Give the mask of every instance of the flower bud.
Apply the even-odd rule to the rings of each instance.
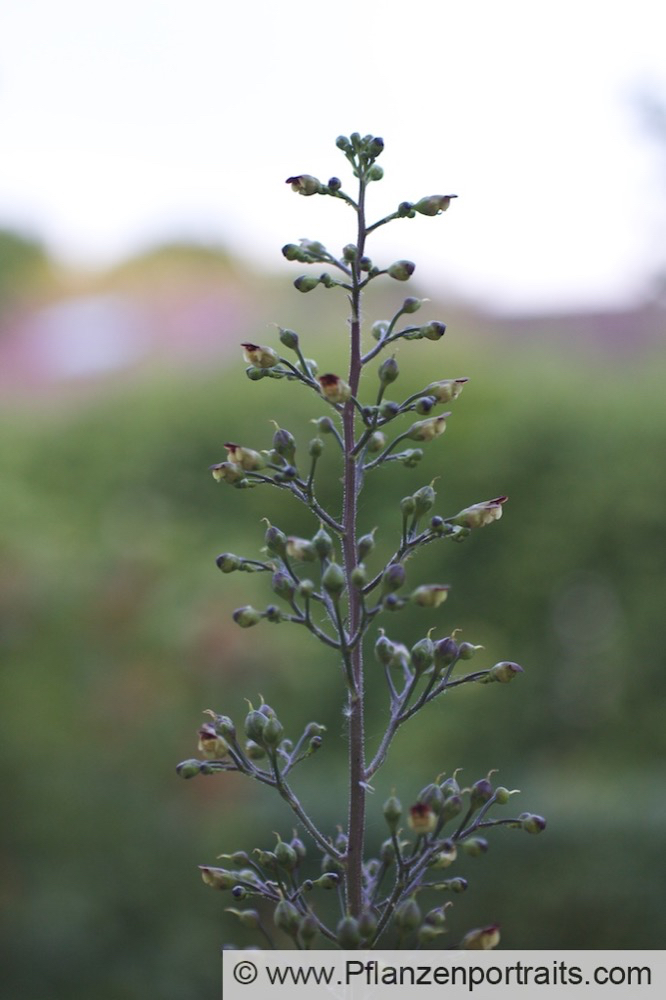
[[[489,847],[488,842],[485,838],[479,837],[471,837],[462,842],[462,849],[469,857],[478,857],[487,852]]]
[[[378,269],[377,268],[373,268],[373,264],[371,258],[365,255],[360,258],[359,263],[359,267],[360,271],[365,272],[369,272],[372,270],[376,273]]]
[[[359,561],[364,561],[367,556],[373,551],[375,545],[374,534],[376,527],[371,532],[361,537],[358,542],[357,552]]]
[[[263,732],[268,722],[267,716],[259,710],[251,709],[245,718],[244,729],[247,738],[261,744],[263,741]]]
[[[378,181],[382,179],[384,175],[384,172],[382,167],[378,165],[373,165],[369,170],[367,174],[368,181]]]
[[[291,177],[286,180],[286,183],[290,184],[293,191],[305,196],[310,196],[316,194],[321,193],[323,186],[317,178],[311,175],[305,174]]]
[[[331,373],[320,376],[318,379],[324,397],[334,404],[344,403],[351,398],[351,387],[337,375]]]
[[[266,369],[258,368],[252,365],[251,365],[246,368],[246,376],[253,381],[258,381],[265,377],[270,375],[272,369]]]
[[[460,511],[452,520],[459,525],[470,528],[475,528],[487,525],[501,518],[502,514],[502,506],[507,500],[508,496],[502,496],[491,500],[475,504]]]
[[[521,673],[524,672],[522,667],[519,664],[507,661],[503,661],[494,665],[490,670],[487,676],[487,680],[492,681],[496,681],[502,683],[508,683]]]
[[[408,430],[406,436],[412,440],[423,441],[429,441],[443,434],[446,428],[446,419],[451,414],[447,412],[438,416],[415,422]]]
[[[298,855],[292,846],[284,842],[278,836],[278,842],[274,851],[278,865],[288,871],[293,871],[298,865]]]
[[[361,942],[361,936],[357,920],[350,916],[346,916],[339,921],[336,928],[336,933],[339,946],[343,949],[354,949],[358,948]]]
[[[403,497],[400,503],[400,508],[402,513],[406,518],[414,514],[416,510],[416,501],[413,496]]]
[[[460,944],[460,949],[471,950],[487,950],[494,949],[499,944],[500,938],[500,929],[498,925],[491,925],[484,928],[472,930],[465,935]]]
[[[440,927],[444,925],[446,921],[446,909],[452,905],[450,902],[442,906],[434,908],[425,915],[424,922],[433,927]]]
[[[309,540],[292,536],[288,536],[286,546],[286,555],[290,558],[302,561],[314,561],[317,557],[317,552],[313,543]]]
[[[289,349],[296,350],[299,344],[299,339],[297,334],[292,330],[283,328],[279,328],[279,338],[282,344]]]
[[[286,556],[286,550],[287,536],[279,529],[269,523],[264,538],[265,545],[269,551],[282,557]]]
[[[336,598],[340,596],[344,590],[346,585],[346,578],[343,570],[339,565],[334,562],[330,562],[322,575],[321,581],[322,586],[331,597]]]
[[[201,773],[201,762],[195,759],[187,759],[177,765],[176,770],[177,774],[184,779],[189,779],[194,777]]]
[[[446,379],[431,383],[425,388],[425,393],[432,396],[440,403],[445,403],[457,399],[461,393],[465,385],[470,379],[463,377],[455,379]]]
[[[374,651],[376,659],[383,665],[387,666],[391,664],[395,649],[395,645],[388,638],[381,629],[380,635],[375,644]]]
[[[391,563],[385,570],[382,576],[381,583],[381,590],[382,596],[396,591],[403,586],[406,577],[405,570],[401,563]]]
[[[307,950],[319,931],[318,924],[314,914],[310,913],[306,913],[301,920],[298,929],[298,937]]]
[[[215,727],[209,723],[204,723],[198,731],[198,749],[206,759],[211,760],[221,759],[227,755],[229,749],[227,743],[218,734]]]
[[[429,637],[424,637],[411,648],[410,657],[414,670],[417,674],[421,674],[432,665],[434,657],[434,644]]]
[[[456,845],[449,841],[445,847],[435,855],[429,867],[435,869],[444,869],[448,867],[456,860],[457,854]]]
[[[399,377],[399,368],[396,360],[393,356],[384,360],[384,362],[379,366],[378,373],[379,379],[383,386],[393,383]]]
[[[443,337],[446,331],[446,325],[439,321],[433,321],[420,329],[421,336],[432,341],[438,341]]]
[[[396,851],[395,850],[395,845],[391,839],[387,839],[382,844],[380,848],[379,855],[380,861],[385,865],[390,865],[394,863]]]
[[[422,607],[435,608],[442,604],[447,598],[450,587],[447,585],[422,585],[412,592],[410,599],[417,605]]]
[[[408,933],[417,929],[421,923],[422,914],[414,895],[398,905],[394,912],[394,924],[401,933]]]
[[[389,322],[382,320],[380,321],[375,321],[371,328],[371,332],[374,339],[378,341],[382,340],[386,336],[389,326]]]
[[[263,456],[258,452],[241,446],[235,443],[228,442],[224,444],[228,454],[228,460],[246,471],[256,471],[265,467],[266,462]]]
[[[321,526],[312,539],[312,543],[314,546],[318,556],[322,559],[328,558],[333,550],[333,541],[331,537],[322,526]]]
[[[367,573],[364,564],[361,563],[354,567],[350,575],[351,583],[357,590],[361,590],[367,582]]]
[[[522,828],[527,832],[535,835],[541,833],[546,827],[546,821],[541,815],[526,813],[522,813],[519,817]]]
[[[456,794],[453,794],[446,797],[441,812],[441,816],[446,823],[461,812],[463,805],[463,801],[460,795]]]
[[[437,824],[437,817],[434,811],[428,803],[418,802],[410,808],[409,813],[408,823],[411,829],[418,835],[424,835],[432,832],[435,828]]]
[[[473,807],[478,808],[490,800],[494,793],[494,789],[488,778],[483,778],[474,783],[470,790],[470,803]]]
[[[289,601],[293,598],[295,591],[295,585],[289,576],[279,569],[272,575],[271,586],[274,592],[279,596]]]
[[[352,262],[356,260],[357,254],[357,249],[356,245],[352,244],[348,244],[343,248],[342,255],[343,259],[347,262]]]
[[[237,881],[237,875],[225,869],[207,866],[198,866],[201,873],[203,882],[210,887],[221,890],[233,889]]]
[[[248,758],[254,761],[263,759],[266,755],[265,748],[253,740],[247,740],[245,746],[245,752]]]
[[[330,192],[337,192],[341,187],[341,181],[338,177],[332,176],[328,181],[327,186]]]
[[[435,407],[437,402],[433,396],[423,396],[416,401],[414,408],[419,415],[429,415]]]
[[[262,732],[262,741],[269,749],[275,749],[279,744],[283,738],[284,730],[282,725],[276,717],[272,717],[267,720]]]
[[[313,458],[319,458],[323,452],[324,448],[324,443],[321,438],[315,437],[309,442],[308,451],[309,456]]]
[[[312,880],[312,888],[321,888],[327,890],[335,889],[340,883],[340,875],[336,872],[324,872],[318,879]]]
[[[388,269],[388,274],[396,280],[405,281],[409,279],[415,270],[415,265],[413,262],[406,260],[399,260],[390,265]]]
[[[359,931],[363,939],[366,940],[372,938],[377,928],[377,918],[371,909],[364,909],[361,913],[358,919],[358,925]]]
[[[248,605],[237,609],[233,612],[232,619],[241,627],[246,628],[254,626],[261,620],[262,616],[260,612]]]
[[[483,649],[483,646],[479,645],[475,645],[468,642],[461,642],[459,649],[459,655],[461,659],[466,661],[472,659],[478,650]]]
[[[299,596],[306,598],[310,598],[314,592],[315,588],[313,581],[308,579],[304,579],[299,582],[298,589]]]
[[[396,833],[398,826],[402,814],[402,805],[395,795],[391,795],[386,801],[383,806],[383,814],[389,828],[392,833]]]
[[[309,275],[300,275],[293,283],[296,289],[303,293],[307,293],[317,287],[319,283],[319,279]]]
[[[346,152],[350,149],[350,141],[345,135],[341,135],[336,138],[336,147],[343,151]]]
[[[414,210],[419,213],[428,216],[435,216],[447,210],[452,199],[458,197],[455,195],[435,195],[422,198],[413,205]]]
[[[258,911],[251,909],[241,911],[234,908],[226,908],[226,912],[230,913],[238,917],[240,924],[244,927],[250,929],[256,929],[260,927],[260,917]]]
[[[335,430],[335,426],[331,418],[324,416],[311,421],[317,426],[318,431],[322,434],[333,433]]]
[[[243,471],[238,465],[232,462],[222,462],[210,466],[209,468],[212,473],[214,479],[218,482],[224,481],[233,484],[239,482],[243,477]]]
[[[264,851],[256,847],[254,851],[257,857],[257,864],[263,868],[270,872],[276,872],[278,867],[277,860],[275,853],[271,851]]]
[[[418,518],[431,509],[434,504],[436,497],[436,493],[432,485],[427,485],[422,487],[412,495],[415,502],[415,514]]]
[[[288,430],[278,427],[273,436],[272,446],[274,451],[281,457],[286,459],[289,463],[293,463],[295,459],[296,443],[294,437]]]
[[[377,158],[382,152],[384,148],[384,142],[383,138],[377,136],[375,137],[367,137],[367,152],[370,157]]]
[[[277,904],[274,913],[274,924],[281,930],[292,936],[298,932],[301,924],[301,915],[298,909],[289,900],[283,899]]]
[[[398,415],[400,408],[399,404],[393,401],[384,401],[381,405],[379,412],[381,417],[386,420],[390,419]]]
[[[221,553],[216,559],[216,564],[223,573],[230,573],[241,568],[243,560],[239,557],[231,553]]]
[[[439,786],[435,783],[431,783],[424,787],[419,794],[418,799],[420,803],[428,805],[438,816],[444,804],[444,796]]]
[[[401,310],[402,314],[412,314],[420,309],[423,300],[413,297],[407,297],[404,301]]]
[[[280,359],[278,354],[272,347],[261,346],[247,342],[242,344],[244,360],[249,364],[251,364],[261,369],[271,368],[278,364]]]
[[[434,661],[436,669],[439,671],[453,663],[458,657],[459,653],[459,649],[457,644],[453,638],[449,636],[437,642],[434,649]]]

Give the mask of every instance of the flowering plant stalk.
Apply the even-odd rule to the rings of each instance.
[[[245,443],[226,443],[226,459],[210,467],[215,480],[240,489],[271,485],[292,495],[320,525],[312,537],[290,537],[268,522],[262,559],[223,553],[216,560],[221,572],[266,572],[279,603],[239,607],[232,616],[239,627],[251,627],[263,621],[297,624],[335,653],[339,665],[348,735],[348,798],[346,823],[334,834],[318,827],[290,784],[291,771],[314,755],[324,739],[324,726],[310,721],[296,740],[287,737],[275,709],[264,703],[251,707],[240,728],[228,716],[212,712],[198,731],[200,758],[183,761],[177,769],[182,777],[237,771],[276,791],[292,811],[298,831],[270,846],[223,855],[224,867],[200,866],[204,883],[251,905],[229,911],[272,946],[275,925],[300,949],[323,939],[341,948],[430,946],[447,930],[447,908],[437,897],[466,890],[466,877],[445,872],[461,854],[474,857],[487,851],[486,832],[498,825],[539,834],[546,822],[535,814],[496,815],[515,793],[492,782],[493,773],[462,788],[456,774],[433,776],[405,810],[394,792],[382,806],[387,838],[369,850],[366,841],[366,807],[374,776],[383,767],[396,732],[437,697],[465,684],[510,683],[523,669],[509,660],[475,670],[466,665],[482,647],[457,638],[455,633],[435,642],[430,632],[410,648],[390,638],[379,623],[409,604],[433,612],[448,598],[448,583],[423,583],[406,593],[405,561],[424,546],[463,540],[473,531],[500,519],[507,496],[477,502],[449,516],[432,513],[437,496],[430,483],[400,501],[401,522],[393,554],[382,568],[372,573],[367,565],[375,544],[374,531],[361,534],[357,522],[358,504],[365,477],[393,461],[415,469],[428,446],[444,433],[450,412],[440,408],[456,401],[468,380],[463,377],[440,378],[398,403],[384,397],[400,374],[390,348],[402,341],[441,340],[446,328],[443,322],[413,320],[424,300],[407,296],[391,320],[374,322],[369,346],[362,343],[362,298],[367,286],[383,276],[407,282],[416,265],[403,259],[381,268],[368,257],[365,244],[375,231],[393,220],[445,213],[455,195],[434,195],[399,204],[394,212],[369,224],[366,218],[366,193],[384,174],[377,161],[385,146],[381,137],[353,135],[336,139],[357,181],[354,196],[345,192],[337,176],[324,183],[307,173],[287,178],[293,190],[304,197],[319,195],[341,200],[355,212],[356,237],[337,258],[319,241],[305,240],[282,247],[287,260],[326,267],[327,271],[299,276],[293,284],[303,294],[320,287],[343,289],[350,304],[349,364],[346,374],[319,373],[315,362],[305,356],[297,332],[279,328],[280,346],[242,344],[249,380],[276,379],[301,383],[328,412],[315,418],[318,434],[310,442],[305,456],[297,456],[296,440],[288,430],[277,426],[270,449],[256,451]],[[372,749],[366,738],[364,657],[370,640],[383,670],[387,711],[384,733]],[[342,491],[339,510],[328,510],[317,500],[318,461],[327,443],[341,455]],[[469,931],[457,944],[464,948],[493,948],[499,941],[499,928],[494,924]],[[324,918],[320,898],[333,888],[339,893],[340,910],[331,922]],[[369,400],[359,397],[360,376],[372,366],[376,371],[375,389]],[[305,876],[306,841],[320,857],[320,875]]]

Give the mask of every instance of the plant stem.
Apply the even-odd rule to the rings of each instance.
[[[358,642],[349,652],[353,688],[348,694],[349,726],[348,758],[349,766],[349,793],[346,904],[350,915],[358,917],[363,909],[363,886],[362,873],[365,826],[365,759],[363,661],[362,643]],[[351,582],[351,574],[356,562],[356,525],[360,472],[354,455],[355,437],[355,404],[350,399],[344,406],[343,421],[344,436],[343,549],[347,585],[349,617],[348,633],[353,636],[359,628],[362,616],[362,602],[360,594]],[[351,337],[349,375],[348,379],[352,397],[357,395],[361,371],[361,307],[360,270],[358,262],[364,253],[365,234],[365,178],[360,171],[357,213],[358,227],[357,256],[353,266],[353,286],[351,296]]]

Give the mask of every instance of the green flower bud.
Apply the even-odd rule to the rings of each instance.
[[[376,659],[383,665],[387,666],[391,664],[395,649],[394,643],[389,640],[382,630],[380,630],[380,635],[375,644],[374,651]]]
[[[307,950],[319,931],[317,921],[312,913],[307,913],[301,920],[298,930],[298,937]]]
[[[357,247],[353,244],[347,244],[343,249],[342,253],[343,259],[347,262],[352,262],[356,259],[357,255]]]
[[[299,860],[296,852],[292,846],[284,842],[278,836],[278,842],[274,850],[278,865],[288,871],[293,871],[298,865]]]
[[[433,664],[434,656],[434,644],[429,637],[424,637],[411,648],[410,655],[411,660],[414,670],[417,674],[421,674]]]
[[[396,833],[402,814],[402,806],[396,795],[391,795],[385,802],[383,806],[383,814],[389,828],[392,833]]]
[[[494,949],[499,944],[500,938],[500,929],[498,925],[491,925],[484,928],[472,930],[465,935],[460,944],[460,948],[466,950],[487,950]]]
[[[306,737],[317,737],[322,735],[327,731],[325,726],[315,722],[311,722],[306,726],[305,733]]]
[[[416,412],[420,415],[427,415],[432,412],[436,405],[436,401],[434,397],[430,396],[425,396],[418,399],[414,407]]]
[[[463,851],[470,857],[478,857],[487,852],[489,847],[488,842],[485,838],[479,837],[471,837],[462,842]]]
[[[305,598],[310,598],[314,592],[315,588],[313,581],[308,579],[303,579],[305,580],[301,580],[298,586],[298,591],[299,595]]]
[[[273,575],[271,581],[271,585],[274,592],[285,599],[289,601],[293,598],[295,591],[295,586],[290,577],[282,571],[278,570]]]
[[[221,553],[216,559],[216,564],[223,573],[230,573],[241,568],[243,560],[239,557],[231,553]]]
[[[339,948],[352,950],[358,948],[361,942],[361,937],[357,920],[350,915],[341,919],[336,928],[336,932]]]
[[[343,569],[336,563],[330,562],[322,575],[321,582],[324,589],[334,598],[339,597],[345,589],[346,583],[345,575]]]
[[[283,898],[277,905],[274,912],[274,924],[281,930],[292,936],[296,935],[301,925],[301,915],[297,908],[292,903]]]
[[[378,341],[383,340],[387,333],[390,325],[388,321],[382,321],[384,320],[374,322],[371,328],[371,332],[374,339]]]
[[[333,540],[323,527],[322,525],[312,539],[312,543],[314,546],[318,556],[322,559],[328,558],[333,550]]]
[[[382,179],[384,175],[384,172],[381,166],[373,165],[369,170],[367,174],[368,181],[378,181]]]
[[[393,356],[384,360],[378,370],[378,376],[380,381],[384,386],[392,383],[399,377],[399,368],[396,360]]]
[[[541,833],[546,827],[546,820],[540,815],[528,813],[521,813],[519,819],[521,822],[522,829],[531,834],[535,835]]]
[[[364,272],[368,272],[372,270],[377,271],[376,267],[373,270],[373,266],[372,259],[365,255],[360,258],[359,263],[359,267],[360,271]]]
[[[361,912],[358,921],[359,932],[364,940],[372,938],[377,928],[377,917],[371,910],[367,909]]]
[[[321,388],[322,394],[328,401],[335,404],[347,402],[351,396],[351,387],[337,375],[328,373],[317,378]]]
[[[246,368],[246,376],[253,381],[258,381],[269,375],[271,370],[263,368],[258,368],[252,365]]]
[[[415,217],[414,207],[412,203],[407,201],[404,201],[399,204],[397,211],[398,218],[411,217]]]
[[[380,155],[384,148],[384,142],[383,138],[370,136],[371,137],[366,137],[367,141],[367,152],[370,157],[376,158]]]
[[[297,334],[292,330],[283,328],[279,328],[279,338],[282,344],[289,349],[296,350],[299,344],[299,339]]]
[[[257,857],[257,863],[263,868],[272,873],[276,872],[278,867],[277,858],[274,852],[270,851],[264,851],[256,847],[254,851]]]
[[[262,616],[260,612],[248,605],[235,610],[232,615],[233,620],[241,627],[246,628],[254,626],[261,620]]]
[[[417,605],[422,607],[435,608],[442,604],[447,598],[450,587],[447,585],[422,585],[412,592],[410,599]]]
[[[412,314],[420,309],[423,300],[413,297],[408,297],[404,300],[401,312],[404,314]]]
[[[440,787],[446,797],[460,794],[460,787],[455,775],[458,772],[456,771],[453,776],[446,779],[440,782]]]
[[[326,874],[330,872],[334,872],[340,874],[344,874],[344,868],[343,864],[335,859],[329,854],[326,854],[322,856],[321,867],[322,874]]]
[[[415,513],[417,517],[421,517],[431,509],[434,504],[436,497],[436,493],[432,485],[427,485],[422,487],[412,495],[415,502]]]
[[[262,741],[268,748],[275,749],[282,740],[284,732],[283,727],[277,718],[273,717],[268,719],[262,733]]]
[[[421,199],[413,205],[414,210],[419,213],[428,216],[435,216],[447,210],[452,199],[458,197],[455,195],[433,195]]]
[[[393,842],[391,839],[387,839],[382,843],[379,854],[380,861],[387,866],[395,862],[395,847]]]
[[[422,914],[414,896],[412,896],[398,905],[394,912],[394,922],[399,931],[403,933],[408,933],[415,930],[420,926],[422,918]]]
[[[324,443],[321,438],[315,437],[309,443],[308,450],[309,457],[316,458],[320,457],[324,449]]]
[[[288,463],[293,463],[295,459],[296,443],[294,437],[288,430],[281,428],[277,428],[273,436],[272,446],[275,452],[280,456],[287,459]]]
[[[310,196],[316,194],[321,193],[323,186],[317,178],[311,175],[304,174],[288,178],[285,182],[291,185],[293,191],[305,196]]]
[[[252,740],[247,740],[245,747],[245,752],[248,758],[253,761],[260,760],[266,757],[266,752],[264,747]]]
[[[390,265],[388,269],[388,274],[396,280],[405,281],[409,279],[415,270],[415,265],[413,262],[406,260],[399,260]]]
[[[232,889],[235,885],[237,881],[237,876],[232,872],[221,868],[206,866],[198,866],[201,873],[203,882],[210,887],[220,890],[225,890]]]
[[[317,552],[313,543],[309,540],[292,536],[287,538],[286,549],[286,553],[289,558],[304,561],[314,561],[317,557]]]
[[[463,801],[460,795],[455,794],[446,797],[442,807],[441,816],[446,823],[460,813],[463,807]]]
[[[462,378],[441,380],[436,382],[431,383],[425,388],[425,393],[432,396],[440,403],[445,403],[457,399],[461,393],[465,385],[470,380],[463,376]]]
[[[407,517],[413,515],[416,510],[416,501],[414,496],[409,496],[402,499],[400,503],[400,508],[403,515]]]
[[[365,585],[367,581],[367,574],[364,564],[360,564],[355,566],[350,575],[352,585],[358,590],[362,589]]]
[[[385,570],[382,576],[381,585],[381,590],[382,596],[396,591],[403,586],[406,577],[405,570],[401,563],[391,563]]]
[[[361,537],[358,542],[358,546],[357,550],[359,561],[364,561],[367,556],[372,552],[375,546],[374,534],[377,528],[373,528],[371,532]]]
[[[241,344],[243,351],[244,360],[249,364],[261,369],[271,368],[278,364],[280,359],[278,353],[271,347],[260,346],[249,342]]]
[[[438,341],[443,337],[446,331],[446,326],[444,323],[437,321],[433,321],[420,329],[421,336],[432,341]]]
[[[331,418],[325,416],[313,420],[312,423],[316,424],[318,431],[322,434],[333,433],[335,430],[335,426]]]
[[[240,924],[244,927],[250,929],[256,929],[260,927],[260,918],[259,914],[256,910],[250,909],[242,911],[232,908],[226,908],[226,911],[238,917]]]
[[[438,416],[415,422],[408,430],[406,436],[413,440],[422,441],[430,441],[444,433],[446,429],[446,419],[451,414],[447,412]]]
[[[201,762],[195,759],[187,759],[177,765],[176,770],[177,774],[184,779],[189,779],[194,777],[201,773]]]
[[[462,877],[458,877],[454,878],[448,879],[441,883],[440,883],[433,887],[438,890],[447,890],[456,893],[463,893],[468,887],[468,880]]]
[[[309,275],[300,275],[293,283],[295,288],[301,292],[306,293],[311,291],[319,285],[319,279]]]
[[[473,658],[477,651],[484,647],[480,645],[474,645],[468,642],[460,643],[459,652],[460,659],[465,660],[469,660]]]
[[[443,849],[435,855],[429,867],[433,869],[444,869],[448,867],[456,860],[457,854],[457,850],[455,845],[449,841]]]
[[[336,144],[337,148],[345,152],[350,151],[350,142],[348,138],[343,135],[339,135],[336,140]]]
[[[336,888],[340,883],[340,875],[336,872],[325,872],[317,879],[312,881],[313,888],[320,888],[328,890]]]
[[[244,726],[244,730],[247,738],[261,744],[263,743],[263,732],[268,722],[267,716],[259,710],[251,709],[245,719]]]
[[[286,556],[286,551],[287,537],[284,533],[274,526],[269,524],[264,537],[264,541],[269,551],[282,557]]]

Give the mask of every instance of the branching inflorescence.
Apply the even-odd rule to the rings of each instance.
[[[408,296],[390,321],[375,322],[370,331],[375,342],[363,352],[361,310],[363,290],[382,275],[404,282],[414,273],[414,263],[403,259],[381,269],[366,255],[366,241],[373,232],[394,219],[436,216],[447,210],[455,195],[435,195],[400,204],[395,212],[368,225],[366,218],[366,188],[383,177],[377,161],[385,146],[381,137],[354,135],[336,139],[357,180],[357,196],[347,194],[336,176],[324,183],[307,173],[287,178],[295,193],[338,198],[352,208],[357,218],[357,238],[336,257],[317,241],[305,240],[282,247],[287,260],[327,267],[319,276],[304,274],[293,283],[303,294],[321,286],[344,289],[351,307],[349,364],[346,379],[335,373],[318,374],[316,362],[304,356],[297,333],[279,328],[279,340],[288,357],[276,347],[247,343],[242,345],[249,380],[280,379],[302,383],[329,412],[316,418],[317,433],[304,456],[297,456],[295,439],[288,430],[276,426],[271,448],[260,452],[240,443],[226,443],[227,458],[210,468],[215,479],[239,489],[270,485],[292,494],[321,525],[312,538],[289,537],[267,521],[262,560],[224,553],[216,560],[221,572],[266,572],[279,603],[260,609],[245,605],[232,614],[236,624],[247,629],[263,620],[300,625],[337,654],[341,666],[348,731],[349,794],[346,832],[320,831],[290,785],[290,771],[318,751],[325,729],[311,721],[296,741],[287,738],[276,712],[265,703],[249,710],[240,734],[231,718],[211,712],[199,731],[200,759],[186,760],[177,767],[182,778],[235,770],[273,788],[287,802],[299,831],[288,842],[279,838],[272,848],[222,855],[226,867],[201,866],[203,881],[255,906],[229,911],[273,944],[263,913],[272,906],[272,923],[302,949],[324,939],[341,948],[428,946],[446,931],[447,902],[427,909],[422,902],[429,894],[464,892],[468,884],[463,876],[444,877],[460,852],[475,857],[489,848],[484,835],[494,825],[541,833],[546,821],[530,812],[503,819],[494,814],[515,793],[491,782],[493,772],[468,787],[460,787],[456,775],[436,778],[422,789],[406,813],[395,793],[382,806],[388,835],[374,856],[366,857],[366,798],[399,728],[445,691],[471,683],[507,683],[523,671],[517,663],[506,661],[471,671],[466,665],[482,647],[458,641],[455,634],[434,642],[430,632],[410,648],[390,639],[378,623],[385,614],[410,604],[434,610],[448,597],[448,583],[424,583],[405,594],[405,560],[426,544],[464,540],[471,532],[501,518],[505,496],[476,503],[450,516],[432,515],[437,493],[426,484],[401,501],[401,525],[394,552],[382,570],[370,576],[365,564],[374,547],[374,531],[360,536],[357,527],[358,498],[366,475],[393,461],[416,469],[426,446],[444,433],[450,412],[440,409],[458,398],[468,379],[444,377],[398,403],[384,397],[399,375],[397,361],[386,349],[400,341],[441,340],[447,327],[437,320],[418,325],[412,320],[424,301]],[[364,645],[374,637],[374,657],[384,669],[389,714],[383,735],[370,755],[364,731]],[[317,468],[327,440],[340,454],[343,488],[339,510],[329,511],[316,498]],[[493,925],[472,930],[457,943],[463,948],[493,948],[499,942],[499,929]],[[370,402],[358,398],[362,371],[384,354],[377,367],[376,393]],[[337,918],[326,924],[317,897],[335,888],[341,904]],[[306,850],[301,834],[321,857],[321,875],[316,878],[302,876]]]

